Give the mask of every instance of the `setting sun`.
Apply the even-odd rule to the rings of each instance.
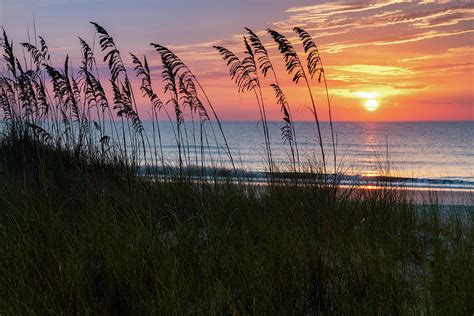
[[[373,99],[369,99],[365,102],[365,106],[367,110],[371,112],[376,110],[377,109],[379,105],[377,101],[378,100]]]

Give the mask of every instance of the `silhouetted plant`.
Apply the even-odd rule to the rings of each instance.
[[[207,111],[199,95],[201,93],[207,105],[212,112],[212,116],[218,125],[219,132],[224,142],[224,149],[234,169],[235,169],[234,161],[220,120],[205,90],[195,75],[183,61],[175,54],[165,46],[154,43],[150,43],[161,56],[169,66],[172,72],[174,72],[176,79],[182,82],[183,86],[193,103],[199,111],[200,121],[202,123],[208,120],[214,137],[215,141],[218,142],[217,136]],[[220,151],[219,146],[217,147],[219,156],[220,156]],[[179,86],[179,82],[177,82],[178,88]],[[203,131],[205,135],[205,129]]]
[[[331,109],[331,103],[329,95],[328,87],[322,60],[319,50],[316,44],[310,35],[306,31],[299,27],[295,27],[294,30],[298,35],[302,41],[304,50],[307,55],[307,68],[311,78],[318,74],[318,83],[324,82],[326,95],[327,99],[329,118],[331,133],[333,152],[334,173],[337,173],[336,145],[334,133],[332,114]]]
[[[283,112],[283,106],[281,108],[285,124],[284,128],[286,132],[284,133],[285,137],[283,140],[288,142],[290,146],[290,150],[292,154],[293,161],[292,162],[295,168],[297,159],[299,165],[299,152],[296,137],[296,132],[292,116],[291,109],[281,88],[274,68],[267,50],[256,33],[255,33],[249,28],[245,27],[245,30],[249,33],[249,38],[253,48],[259,64],[259,68],[265,78],[270,70],[274,76],[275,83],[271,85],[275,91],[277,99],[277,103],[281,105],[283,100],[284,100],[286,110],[288,115]],[[288,141],[290,137],[291,136],[292,141]],[[295,158],[295,149],[296,151],[296,161]],[[288,117],[288,120],[284,119]],[[290,129],[287,129],[288,125]]]
[[[20,43],[23,48],[31,57],[31,62],[22,63],[15,56],[12,43],[3,29],[0,43],[7,73],[0,75],[0,110],[9,134],[21,137],[30,137],[47,146],[54,145],[67,151],[73,151],[75,156],[93,157],[100,152],[101,162],[113,161],[135,168],[139,158],[144,158],[147,167],[145,139],[148,141],[145,129],[138,113],[133,91],[124,62],[113,39],[104,28],[96,23],[92,23],[98,33],[100,48],[105,54],[104,59],[110,71],[110,82],[113,93],[113,108],[109,105],[109,101],[99,77],[98,67],[92,49],[83,38],[79,38],[82,57],[78,73],[74,72],[70,58],[67,56],[60,68],[52,65],[46,41],[40,36],[35,36],[34,43]],[[209,99],[201,85],[189,68],[173,53],[165,47],[156,45],[157,50],[168,58],[176,96],[177,121],[182,127],[184,123],[183,109],[189,110],[193,123],[193,135],[175,135],[182,149],[183,143],[189,146],[182,153],[187,161],[187,166],[191,167],[189,139],[194,139],[195,163],[198,164],[197,142],[199,137],[201,149],[200,160],[202,172],[204,176],[205,163],[214,159],[206,128],[209,123],[218,149],[219,157],[222,149],[219,143],[220,139],[224,140],[226,153],[235,169],[231,153],[219,119]],[[152,115],[153,133],[158,132],[158,140],[154,144],[154,157],[164,165],[164,155],[161,143],[161,126],[159,127],[158,111],[164,111],[170,120],[166,107],[152,87],[150,68],[146,59],[140,60],[132,55],[137,76],[141,81],[140,91],[152,102]],[[222,138],[218,138],[214,130],[213,119],[218,123]],[[122,122],[121,136],[114,122],[117,116]],[[194,117],[199,118],[199,130],[194,130]],[[206,146],[209,151],[209,160],[203,158]],[[139,139],[143,148],[143,156],[138,156],[140,146]],[[110,129],[106,128],[106,124],[110,124]],[[166,89],[172,88],[167,84]]]
[[[222,46],[213,46],[219,53],[229,68],[229,74],[231,78],[236,84],[238,88],[238,92],[242,92],[253,91],[256,98],[263,129],[266,148],[266,156],[270,171],[273,171],[274,165],[271,153],[270,142],[267,125],[266,116],[263,104],[263,98],[257,71],[257,66],[255,60],[255,56],[246,38],[244,36],[245,52],[246,56],[241,61],[233,52]]]
[[[156,93],[154,92],[151,81],[151,75],[147,60],[145,56],[143,58],[143,64],[138,57],[133,54],[131,54],[133,62],[135,65],[135,69],[137,77],[141,79],[140,91],[142,91],[143,95],[149,98],[151,103],[152,117],[153,141],[155,153],[155,160],[157,156],[156,148],[155,125],[158,133],[158,137],[160,153],[160,159],[163,167],[164,165],[164,157],[159,122],[157,112],[163,109],[166,111],[163,103]]]
[[[255,56],[249,43],[246,37],[244,35],[244,42],[245,52],[246,56],[242,59],[242,64],[244,72],[248,73],[248,77],[253,77],[253,89],[257,95],[257,100],[260,96],[261,112],[262,118],[262,122],[266,135],[266,139],[268,155],[268,159],[271,173],[273,171],[274,165],[271,148],[271,143],[267,120],[264,100],[261,87],[260,79],[258,73],[257,62],[256,64]]]
[[[114,137],[106,136],[106,117],[109,122],[111,136],[115,131],[115,136],[120,140],[120,136],[116,126],[113,114],[103,87],[98,77],[97,63],[90,46],[86,41],[79,37],[82,53],[82,65],[80,68],[79,73],[82,77],[84,96],[88,110],[89,122],[92,120],[91,115],[91,110],[96,109],[96,113],[99,123],[94,122],[94,126],[97,131],[99,131],[99,140],[108,139],[106,144],[109,145],[111,139],[112,141],[112,146],[118,146],[118,150],[120,155],[124,156],[124,150],[120,142],[115,143]],[[106,154],[104,148],[104,142],[101,142],[101,155],[104,156]],[[97,75],[94,75],[93,68],[95,67]]]
[[[173,70],[169,60],[165,56],[161,55],[162,62],[163,68],[161,75],[165,85],[164,89],[165,95],[168,91],[170,94],[170,98],[167,102],[167,104],[171,104],[175,112],[176,121],[177,141],[178,150],[179,168],[180,176],[182,176],[183,163],[182,150],[182,128],[181,126],[184,122],[183,114],[179,102],[178,92],[177,88],[175,74]]]
[[[146,165],[146,155],[145,138],[143,125],[139,116],[136,104],[134,100],[133,91],[123,62],[119,51],[113,39],[103,27],[94,22],[90,22],[95,28],[99,36],[99,42],[102,51],[106,53],[103,60],[108,63],[111,74],[111,81],[114,92],[115,109],[118,110],[117,115],[123,118],[124,117],[131,123],[135,133],[131,133],[130,128],[129,130],[130,138],[133,150],[132,153],[132,161],[135,163],[137,159],[137,153],[139,140],[134,135],[139,135],[143,148],[144,159]],[[124,138],[124,150],[126,150],[126,144]],[[121,74],[123,78],[120,79]]]
[[[1,43],[1,44],[3,48],[3,56],[7,64],[8,71],[12,74],[12,75],[16,80],[16,59],[14,55],[12,42],[9,41],[8,37],[4,28],[2,28],[3,36]]]
[[[66,135],[66,137],[72,141],[71,146],[75,147],[74,126],[64,119],[64,114],[67,113],[79,123],[79,137],[83,136],[81,128],[82,124],[82,119],[74,91],[69,78],[69,58],[67,55],[64,64],[64,70],[62,71],[57,70],[53,67],[47,64],[43,64],[46,70],[51,79],[53,86],[53,90],[55,97],[60,103],[60,111],[63,112],[63,121],[66,127],[67,126],[66,130],[70,130],[72,135]],[[75,150],[80,150],[80,147]]]
[[[281,133],[283,141],[289,143],[291,154],[293,167],[296,171],[296,162],[295,151],[293,147],[294,136],[292,127],[292,123],[288,109],[288,103],[285,96],[283,92],[277,84],[271,84],[272,88],[274,89],[277,100],[277,102],[280,106],[283,117],[285,124],[281,129]]]
[[[75,72],[68,54],[60,68],[52,65],[46,41],[40,36],[35,36],[34,43],[19,43],[31,57],[29,63],[25,56],[23,64],[15,55],[13,44],[3,29],[0,43],[7,73],[0,75],[0,105],[7,128],[20,135],[33,137],[36,141],[73,151],[75,155],[100,155],[103,162],[109,159],[121,162],[126,166],[136,167],[140,159],[144,159],[147,167],[145,141],[151,146],[139,114],[127,69],[114,40],[104,28],[96,23],[92,23],[98,33],[100,49],[105,53],[103,60],[110,70],[110,82],[113,93],[113,109],[100,80],[97,63],[92,49],[86,41],[79,37],[82,58],[79,71]],[[160,55],[163,66],[162,75],[165,93],[170,95],[169,100],[161,100],[153,88],[150,67],[145,55],[142,60],[131,53],[134,69],[139,80],[141,94],[150,100],[153,135],[153,149],[155,162],[159,159],[163,167],[165,163],[159,114],[163,110],[171,121],[166,105],[172,105],[177,121],[172,127],[179,150],[179,167],[182,173],[185,161],[187,167],[200,163],[203,177],[205,168],[205,147],[209,152],[209,161],[213,164],[214,155],[211,151],[207,127],[211,127],[220,161],[222,147],[235,168],[231,152],[220,121],[208,96],[192,71],[170,49],[158,44],[151,44]],[[226,48],[215,46],[229,66],[229,73],[237,85],[239,92],[253,92],[257,100],[266,146],[266,158],[271,172],[276,167],[273,160],[269,129],[261,79],[272,73],[275,81],[271,86],[283,117],[284,125],[281,129],[282,142],[289,144],[292,163],[294,168],[299,161],[295,127],[287,99],[280,85],[268,52],[258,36],[246,27],[249,36],[243,38],[244,54],[242,60]],[[270,31],[284,57],[287,69],[296,83],[302,78],[306,80],[311,98],[313,93],[309,88],[308,79],[296,52],[287,39],[277,32]],[[309,77],[314,78],[317,73],[327,86],[319,53],[312,39],[300,29],[295,29],[302,39],[307,58]],[[117,116],[122,122],[121,136],[114,122]],[[316,125],[320,126],[312,99]],[[185,120],[192,122],[192,136],[190,126],[185,124]],[[324,152],[320,136],[320,144],[325,165]],[[192,152],[190,144],[194,144],[194,159]],[[220,140],[224,140],[224,147],[219,144]],[[213,128],[217,122],[219,130]],[[199,120],[199,128],[194,126]],[[143,147],[143,155],[138,154]],[[334,134],[332,130],[334,148]]]
[[[293,46],[285,36],[276,31],[269,29],[267,29],[268,32],[274,40],[278,45],[278,49],[283,56],[288,74],[293,76],[292,81],[297,84],[302,77],[305,82],[310,96],[312,107],[312,111],[317,128],[318,138],[319,143],[321,151],[323,166],[325,172],[326,170],[326,162],[324,148],[322,139],[321,132],[320,124],[312,91],[311,92],[310,84],[297,53]]]

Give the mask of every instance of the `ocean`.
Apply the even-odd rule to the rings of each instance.
[[[474,189],[474,121],[463,121],[459,122],[333,122],[336,141],[337,172],[344,174],[349,180],[366,179],[371,177],[384,176],[396,177],[411,185],[420,186]],[[223,121],[222,126],[237,168],[258,174],[266,170],[265,155],[265,143],[261,123],[248,121]],[[301,161],[313,163],[321,158],[319,146],[314,122],[296,122],[295,126],[297,143]],[[275,162],[284,169],[290,165],[289,146],[281,140],[282,122],[269,122],[268,126],[272,152]],[[178,155],[174,134],[170,122],[159,122],[165,161],[169,163],[176,163]],[[328,162],[328,173],[334,172],[330,127],[328,122],[322,122],[321,126],[323,142]],[[217,161],[219,156],[216,144],[211,142],[206,152]],[[144,126],[152,144],[152,122],[145,122]],[[192,140],[192,125],[187,122],[188,139]],[[220,150],[224,166],[230,166],[230,162]],[[191,155],[194,150],[192,143],[190,147]],[[198,131],[198,123],[193,127]]]
[[[391,184],[422,188],[451,189],[474,191],[474,121],[438,121],[434,122],[333,122],[336,141],[337,172],[344,183],[359,183],[364,184],[381,181],[381,177],[389,177]],[[265,158],[265,143],[261,121],[223,121],[222,126],[236,167],[246,178],[250,177],[257,181],[264,178],[268,167]],[[303,165],[315,165],[321,158],[315,122],[295,122],[295,128],[300,160]],[[211,122],[217,137],[213,137],[210,121],[205,123],[209,142],[205,144],[206,167],[229,168],[233,167],[224,151],[224,141],[220,135],[216,122]],[[282,140],[281,133],[282,122],[268,122],[268,127],[273,158],[280,171],[289,171],[291,166],[289,145]],[[159,121],[164,163],[168,165],[176,166],[178,161],[178,150],[174,131],[175,125],[167,121]],[[199,132],[199,123],[185,122],[189,146],[183,145],[189,153],[189,165],[200,165]],[[323,143],[326,154],[328,175],[334,173],[333,156],[330,127],[329,122],[321,122],[321,128]],[[154,143],[159,146],[158,133],[153,142],[153,124],[149,121],[144,121],[143,125],[150,145],[147,149],[147,164],[161,165],[160,159],[151,161],[155,153]],[[193,127],[195,132],[197,148],[194,147]],[[116,136],[109,128],[106,134]],[[144,164],[143,153],[139,163]],[[117,121],[117,127],[121,136],[120,125]],[[156,153],[160,156],[161,152],[157,147]],[[112,126],[106,121],[106,127]]]

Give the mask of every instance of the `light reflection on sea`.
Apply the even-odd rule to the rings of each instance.
[[[438,183],[455,181],[474,182],[474,122],[335,122],[334,125],[337,141],[338,171],[350,175],[376,176],[383,175],[429,179],[439,181]],[[265,146],[261,123],[253,122],[223,122],[223,128],[238,168],[253,171],[264,171],[266,167],[265,162]],[[296,133],[301,161],[313,163],[321,158],[313,122],[296,122]],[[281,139],[281,122],[269,122],[268,124],[272,146],[272,150],[275,161],[282,166],[289,166],[289,147]],[[165,159],[169,162],[176,161],[177,152],[170,124],[166,122],[160,122],[162,132]],[[329,165],[332,169],[332,148],[330,131],[328,122],[322,122],[323,140]],[[151,130],[151,123],[145,122],[146,130]],[[217,150],[214,146],[211,151],[217,158]]]

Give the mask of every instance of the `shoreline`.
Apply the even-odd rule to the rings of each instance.
[[[300,171],[296,172],[288,171],[277,171],[273,173],[257,170],[250,170],[239,168],[233,169],[230,167],[209,167],[191,166],[182,168],[182,174],[192,178],[200,178],[203,176],[207,178],[231,178],[236,180],[243,179],[249,182],[265,182],[271,178],[280,181],[313,181],[316,183],[328,181],[332,182],[336,176],[337,183],[341,185],[370,185],[381,186],[379,185],[408,187],[426,189],[450,189],[474,191],[474,176],[473,180],[437,178],[393,176],[387,175],[369,175],[337,173],[317,173],[317,171],[310,172]],[[166,177],[179,174],[179,168],[174,166],[157,167],[141,165],[137,167],[137,174],[145,176],[151,174]]]
[[[342,191],[346,193],[351,190],[350,195],[357,197],[366,195],[370,192],[392,189],[409,197],[410,201],[416,204],[423,205],[436,204],[446,206],[452,205],[461,206],[474,207],[474,186],[469,182],[463,182],[468,185],[452,185],[454,181],[444,181],[437,182],[433,179],[393,177],[385,176],[366,177],[346,175],[338,176],[342,180],[338,180],[337,185]],[[213,169],[214,175],[205,175],[204,179],[208,181],[213,181],[222,183],[229,182],[264,187],[269,185],[270,178],[268,173],[264,172],[251,172],[240,170],[236,172],[226,169]],[[322,178],[317,178],[309,173],[278,173],[273,178],[276,183],[299,183],[307,185],[321,185],[326,181]],[[157,181],[172,179],[176,174],[171,173],[165,174],[151,175],[151,181]],[[203,180],[201,176],[189,173],[185,176],[188,180],[199,182]],[[333,177],[333,175],[326,175],[327,179]],[[327,185],[332,185],[330,180]],[[231,173],[241,173],[236,175]],[[145,174],[140,175],[147,177]]]

